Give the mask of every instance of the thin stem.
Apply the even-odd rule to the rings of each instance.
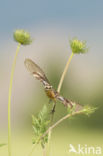
[[[60,92],[63,82],[65,76],[67,72],[69,65],[74,54],[73,55],[73,51],[69,58],[65,67],[62,75],[57,89],[57,92]]]
[[[31,156],[34,150],[37,145],[37,141],[36,143],[32,145],[32,149],[31,150],[27,156]]]
[[[46,156],[46,148],[44,146],[43,151],[43,156]]]
[[[53,129],[63,121],[70,117],[75,115],[84,113],[85,112],[81,110],[81,111],[74,112],[70,114],[67,114],[67,115],[63,117],[50,127],[48,129],[41,137],[40,139],[41,139],[46,136],[49,132],[50,131]]]
[[[73,54],[73,52],[71,54],[64,69],[63,73],[63,72],[58,86],[58,85],[57,92],[60,92],[63,83],[63,81],[67,72],[68,68],[74,54]],[[49,141],[48,141],[48,148],[50,152],[50,139],[51,139],[51,129],[49,131],[48,133],[49,133],[49,139],[48,139]],[[51,127],[50,128],[51,128]]]
[[[15,55],[11,70],[10,84],[9,89],[8,103],[8,156],[11,156],[11,120],[10,122],[11,118],[11,112],[10,114],[11,106],[11,99],[12,85],[14,73],[15,70],[16,60],[20,47],[21,44],[19,43],[16,50],[16,55]]]
[[[47,151],[47,156],[51,155],[50,154],[51,148],[51,135],[52,131],[50,130],[48,134],[48,138]],[[50,125],[50,127],[51,127],[51,126]]]

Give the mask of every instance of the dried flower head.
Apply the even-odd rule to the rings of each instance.
[[[32,41],[32,40],[29,33],[21,29],[19,29],[15,31],[13,36],[15,41],[21,43],[23,45],[29,45]]]
[[[70,46],[72,50],[72,52],[77,54],[81,53],[85,53],[89,50],[88,49],[86,46],[86,41],[81,41],[77,39],[72,39],[74,40],[70,40]]]

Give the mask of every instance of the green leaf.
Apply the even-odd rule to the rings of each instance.
[[[0,143],[0,147],[2,147],[8,144],[3,143],[1,145]]]
[[[32,117],[32,124],[33,132],[33,136],[32,141],[33,139],[33,143],[34,145],[37,141],[38,143],[38,138],[39,138],[45,133],[48,128],[49,123],[50,123],[48,110],[46,105],[45,104],[42,110],[41,110],[37,116],[36,118],[33,114]],[[39,141],[41,144],[43,148],[45,145],[45,143],[49,142],[48,141],[48,135],[47,135]]]

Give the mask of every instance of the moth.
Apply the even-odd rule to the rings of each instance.
[[[25,59],[24,63],[28,71],[38,80],[42,83],[47,96],[50,97],[48,98],[54,101],[55,104],[57,100],[61,102],[65,107],[68,107],[73,108],[73,106],[76,106],[76,110],[80,109],[79,110],[83,107],[79,104],[76,104],[76,103],[70,100],[65,98],[58,93],[52,86],[46,76],[42,69],[34,62],[30,59]],[[55,110],[55,106],[54,105],[53,111]]]

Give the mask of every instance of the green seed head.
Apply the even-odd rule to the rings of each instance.
[[[32,41],[32,40],[29,33],[21,29],[19,29],[15,31],[13,36],[15,41],[21,43],[23,45],[29,45]]]
[[[77,39],[72,39],[74,40],[70,40],[70,46],[72,50],[73,53],[77,54],[81,53],[85,53],[89,50],[88,49],[86,46],[86,42],[85,41],[81,41]]]
[[[98,109],[96,107],[92,107],[88,105],[84,106],[84,107],[82,111],[84,114],[89,116],[89,115],[93,113]]]

